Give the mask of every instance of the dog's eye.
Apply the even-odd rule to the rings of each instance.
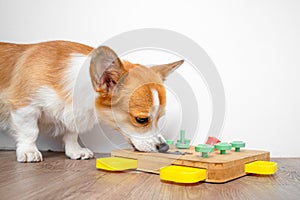
[[[137,117],[135,118],[137,123],[141,124],[145,124],[149,122],[149,118],[148,117],[144,118]]]

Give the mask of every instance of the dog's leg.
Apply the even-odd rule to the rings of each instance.
[[[13,133],[14,138],[15,136],[17,149],[16,148],[17,162],[39,162],[43,160],[42,155],[38,149],[36,145],[36,139],[37,141],[39,131],[38,126],[38,120],[40,113],[39,109],[28,106],[17,110],[11,113],[11,121],[14,132]]]
[[[78,143],[78,133],[70,132],[65,133],[65,134],[63,138],[65,145],[65,155],[72,159],[89,159],[94,157],[93,152],[87,148],[82,148]]]

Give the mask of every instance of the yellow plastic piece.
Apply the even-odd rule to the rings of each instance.
[[[100,158],[96,159],[96,168],[99,169],[110,171],[122,171],[132,169],[136,169],[138,165],[138,164],[137,160],[124,158],[116,157],[110,157],[106,158]]]
[[[275,173],[278,169],[277,163],[268,161],[256,161],[246,164],[245,165],[245,171],[246,173],[250,173],[264,175],[271,175]]]
[[[195,183],[206,179],[206,170],[197,168],[188,167],[172,165],[171,166],[167,166],[160,169],[160,179],[166,181],[170,181],[178,183]]]

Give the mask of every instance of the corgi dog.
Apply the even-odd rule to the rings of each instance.
[[[34,44],[24,44],[0,43],[0,128],[11,133],[16,142],[16,156],[18,162],[41,162],[43,158],[36,145],[39,132],[49,132],[55,136],[62,133],[66,156],[72,159],[88,159],[93,158],[93,152],[86,148],[82,148],[78,143],[78,134],[87,131],[100,121],[105,122],[122,133],[127,141],[137,150],[146,152],[165,151],[169,148],[162,135],[157,133],[158,120],[164,115],[166,104],[166,91],[163,82],[167,76],[182,64],[183,60],[168,64],[146,67],[140,64],[133,64],[126,60],[122,61],[113,50],[106,46],[101,46],[95,49],[87,45],[66,41],[51,41]]]

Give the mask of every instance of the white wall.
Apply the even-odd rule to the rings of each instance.
[[[247,142],[248,148],[271,150],[272,156],[300,156],[299,134],[300,130],[300,65],[299,53],[300,49],[300,2],[295,0],[269,1],[254,0],[250,1],[201,1],[197,0],[183,1],[167,0],[161,1],[129,1],[65,0],[51,0],[46,1],[32,0],[22,1],[12,0],[8,1],[0,0],[0,41],[27,43],[58,39],[70,40],[85,43],[96,47],[109,38],[120,33],[134,29],[151,27],[169,29],[184,34],[199,44],[208,54],[215,64],[221,76],[225,88],[227,108],[225,124],[222,132],[221,139],[227,141],[241,139]],[[46,141],[44,135],[38,143],[44,149],[59,149],[61,145],[58,140]],[[14,146],[13,142],[3,134],[0,137],[0,148],[9,148]],[[114,148],[104,141],[99,142],[100,150],[107,151]]]

